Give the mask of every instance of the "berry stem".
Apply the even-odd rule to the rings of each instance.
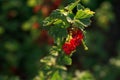
[[[83,39],[81,40],[84,47],[84,50],[88,50],[88,48],[85,43]]]

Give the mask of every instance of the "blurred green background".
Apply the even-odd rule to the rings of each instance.
[[[70,3],[76,1],[74,0],[0,0],[0,80],[31,80],[36,76],[39,71],[40,65],[40,61],[39,63],[40,58],[44,56],[47,52],[46,50],[39,46],[40,45],[39,34],[41,23],[45,17],[49,16],[52,10],[59,8],[61,8],[69,4]],[[120,1],[118,0],[81,0],[81,4],[85,5],[84,6],[89,8],[95,12],[96,12],[95,16],[92,18],[92,22],[90,26],[86,29],[87,33],[86,34],[86,43],[89,48],[88,52],[83,50],[83,46],[77,49],[76,55],[75,53],[72,58],[73,62],[72,66],[67,66],[68,70],[66,74],[68,78],[68,80],[83,80],[78,78],[81,73],[82,75],[90,77],[88,76],[93,75],[96,80],[120,80],[120,27],[120,5],[119,7]],[[86,73],[89,72],[90,74]],[[82,79],[85,80],[87,79]]]

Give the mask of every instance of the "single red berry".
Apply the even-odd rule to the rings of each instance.
[[[38,22],[35,22],[33,25],[33,29],[38,29],[40,26]]]
[[[42,46],[47,44],[48,45],[52,45],[50,46],[54,45],[54,38],[49,35],[47,30],[42,30],[40,33],[40,35],[37,40],[37,44],[38,42],[40,46]]]
[[[34,7],[33,10],[34,13],[38,13],[40,10],[42,6],[40,5],[38,5]]]
[[[73,51],[74,51],[76,47],[75,46],[68,42],[66,42],[62,47],[63,51],[68,55]]]
[[[54,45],[54,39],[51,37],[49,37],[48,40],[48,44],[50,45]]]
[[[49,16],[52,11],[52,9],[51,5],[43,5],[41,9],[42,15],[45,17]]]
[[[61,4],[62,0],[55,0],[53,4],[54,6],[54,8],[59,8],[57,7]]]
[[[70,44],[69,43],[65,43],[62,47],[64,52],[68,55],[71,53],[70,46]]]
[[[71,45],[73,45],[76,49],[77,44],[76,43],[76,39],[72,38],[70,41]]]
[[[80,30],[76,30],[78,31],[74,31],[72,34],[72,37],[75,38],[83,39],[84,36],[82,31]]]
[[[37,40],[37,43],[38,41],[39,45],[43,45],[43,44],[47,43],[47,41],[49,37],[48,32],[46,30],[42,30],[40,33],[40,35]]]
[[[48,37],[48,31],[46,30],[42,30],[41,33],[41,37]]]
[[[73,47],[74,46],[75,49],[77,45],[76,43],[76,39],[72,38],[70,41],[70,43]]]

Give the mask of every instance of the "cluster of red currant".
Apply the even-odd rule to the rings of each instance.
[[[71,38],[63,44],[62,48],[65,53],[65,54],[70,55],[72,52],[73,51],[77,48],[76,47],[80,45],[82,41],[82,40],[84,37],[83,32],[79,29],[75,27],[76,28],[70,28],[69,27],[68,32],[72,38]]]
[[[34,22],[32,26],[33,29],[38,29],[40,26],[41,25],[37,22]]]

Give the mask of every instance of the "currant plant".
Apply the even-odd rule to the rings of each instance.
[[[80,4],[80,0],[78,0],[75,2],[70,4],[62,9],[57,9],[52,12],[43,22],[43,26],[41,26],[41,36],[48,36],[43,38],[51,45],[46,46],[49,51],[49,53],[44,57],[40,60],[41,66],[39,79],[36,80],[62,80],[62,78],[60,76],[61,71],[63,70],[67,70],[68,69],[64,66],[66,65],[70,65],[72,64],[72,60],[71,57],[76,50],[76,48],[82,44],[84,45],[85,50],[88,50],[87,46],[85,44],[85,31],[84,29],[90,25],[90,19],[94,14],[95,13],[88,8],[86,8]],[[76,12],[72,11],[75,10],[76,10]]]

